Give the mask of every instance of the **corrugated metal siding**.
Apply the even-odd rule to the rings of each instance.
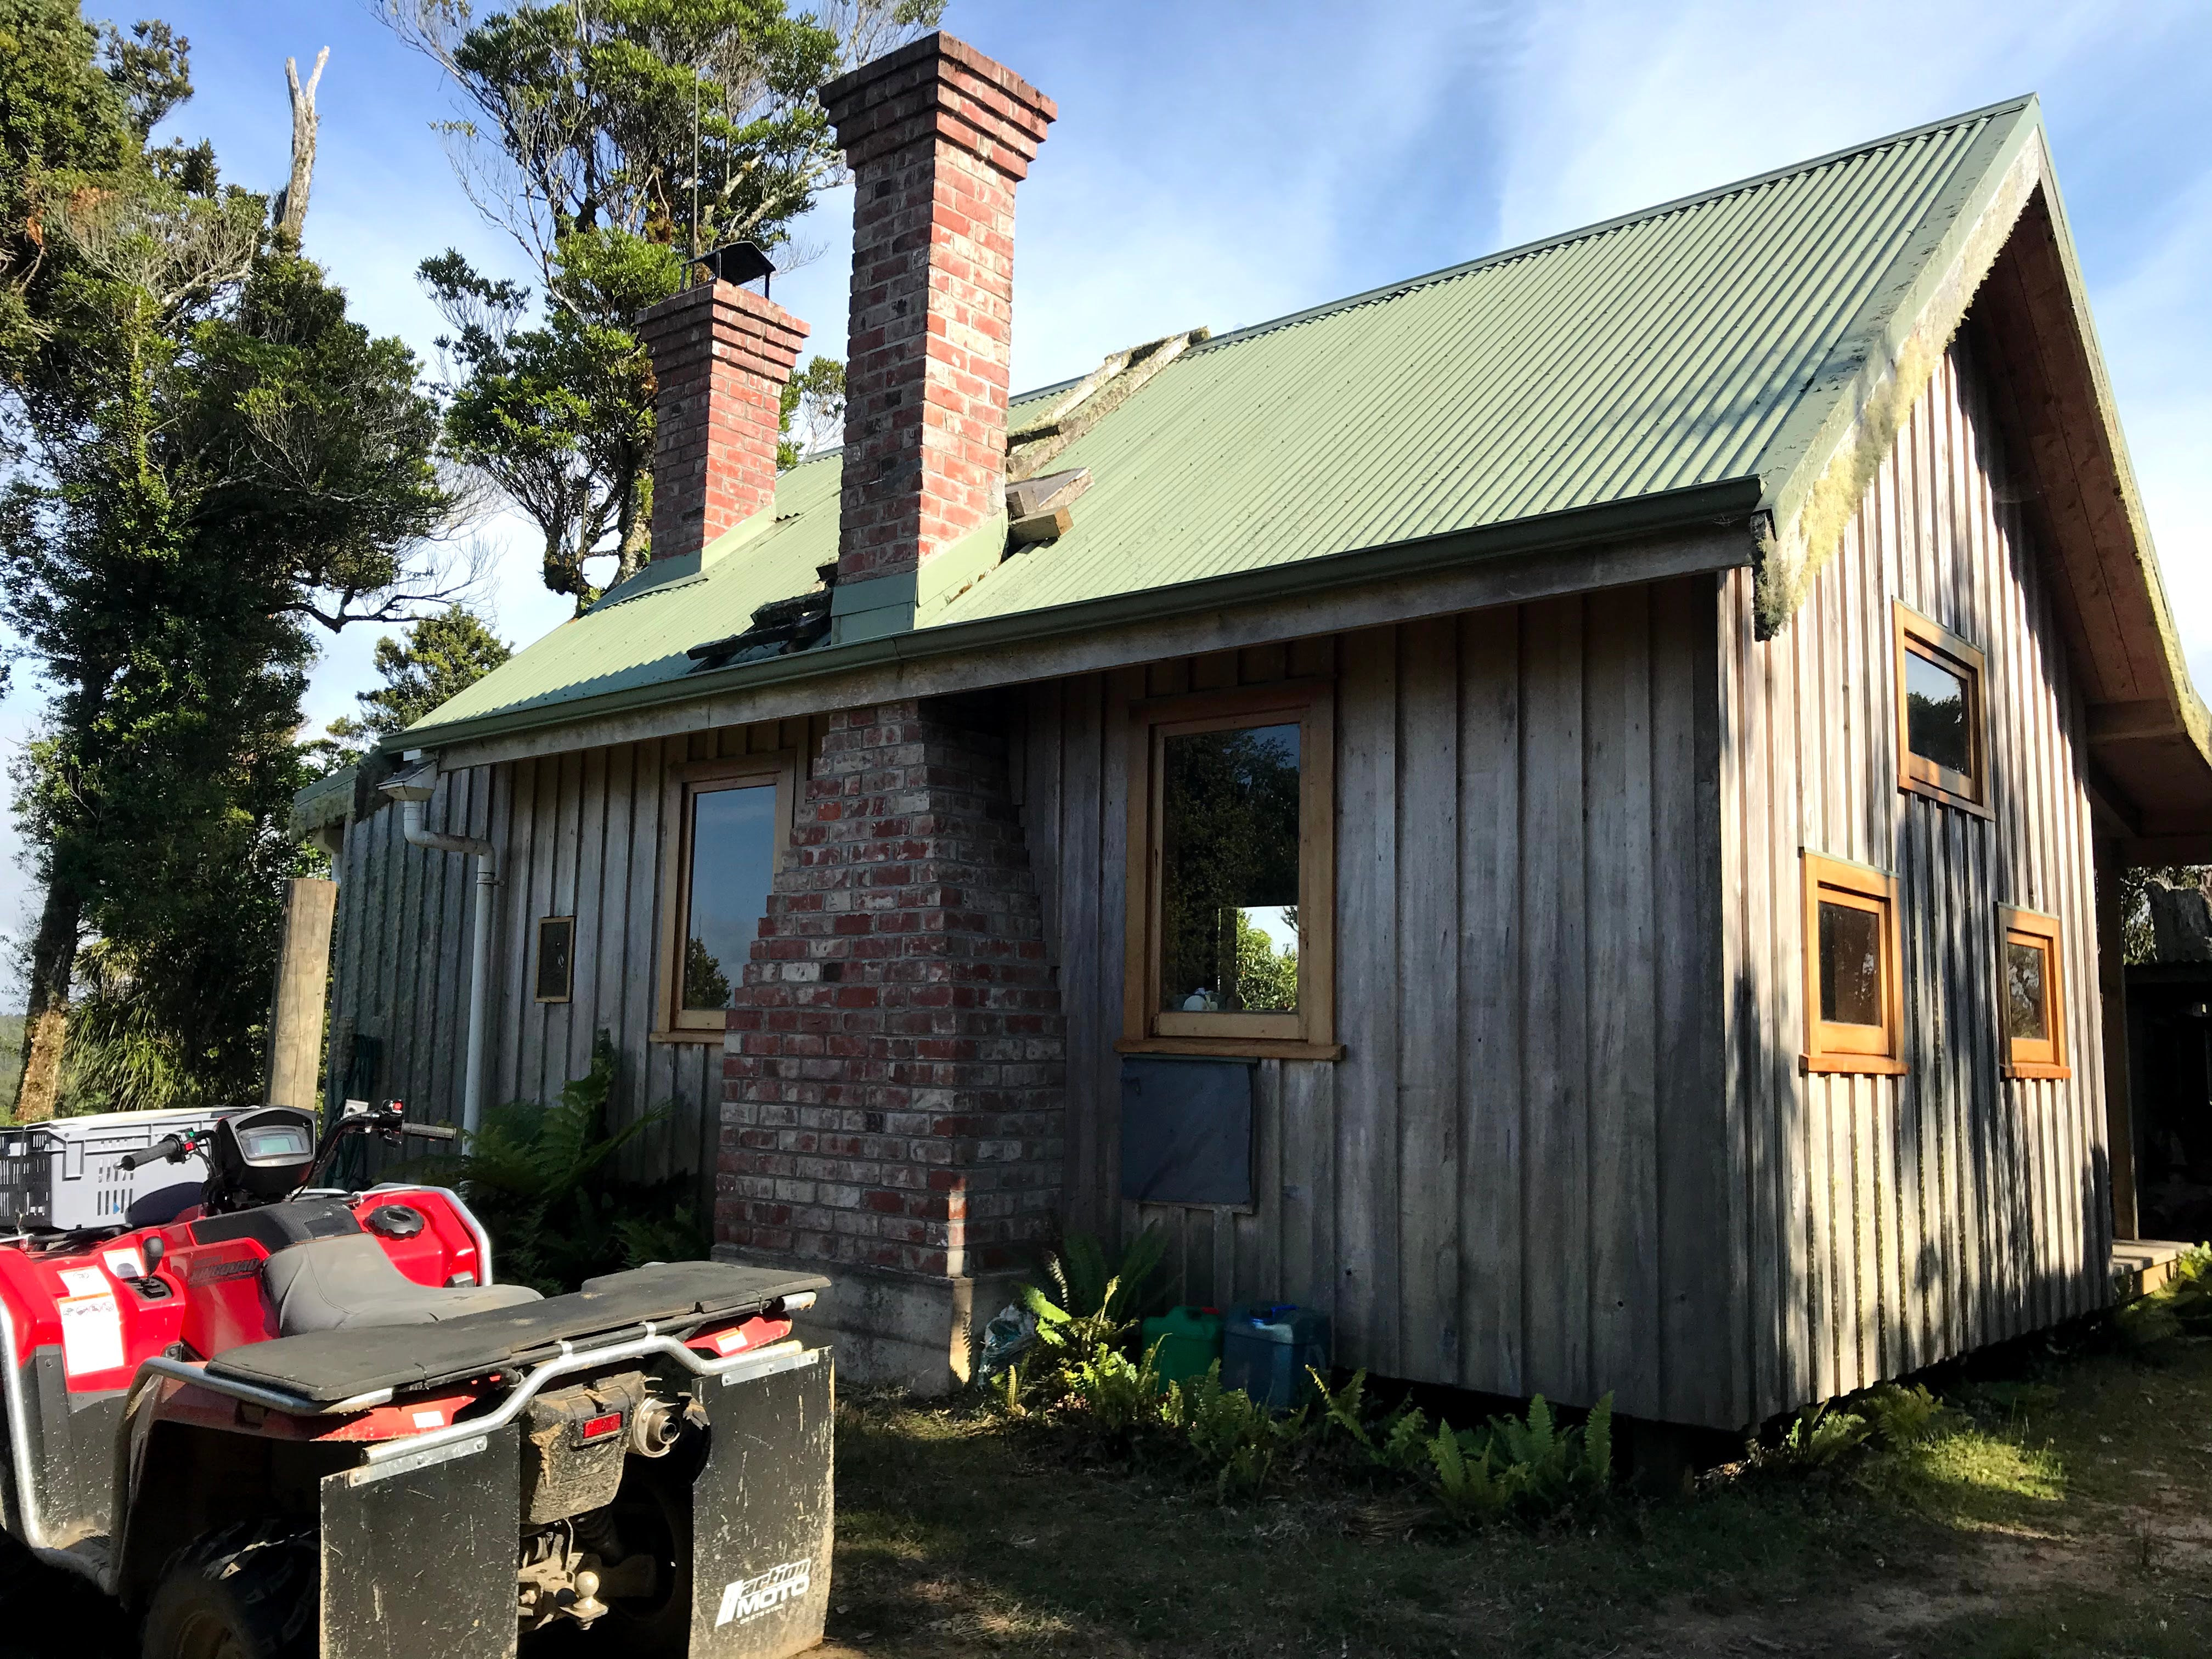
[[[1837,1395],[2082,1312],[2104,1301],[2110,1225],[2102,1098],[2092,857],[2079,689],[2063,651],[2048,581],[2019,506],[2007,502],[2003,466],[1973,362],[1956,347],[1922,398],[1844,543],[1785,634],[1764,646],[1753,640],[1749,573],[1731,573],[1723,597],[1723,766],[1733,1160],[1748,1232],[1748,1358],[1762,1413]],[[1894,872],[1903,881],[1909,1075],[1803,1077],[1801,846]],[[1995,818],[1989,822],[1897,789],[1891,599],[1902,600],[1983,647],[1988,659]],[[2070,1080],[2005,1081],[1999,1077],[1995,906],[2004,902],[2062,918]]]
[[[1712,582],[1698,578],[1052,682],[1031,690],[1020,781],[1024,824],[1059,967],[1067,1024],[1070,1225],[1101,1233],[1165,1226],[1177,1294],[1200,1303],[1289,1297],[1332,1312],[1339,1362],[1394,1376],[1588,1404],[1609,1389],[1623,1412],[1734,1427],[1747,1420],[1727,1303],[1735,1263],[1720,1073]],[[1129,700],[1332,672],[1337,685],[1337,998],[1342,1060],[1261,1063],[1253,1212],[1121,1204],[1119,1195],[1119,1078]]]
[[[1987,135],[2031,116],[2017,103],[1214,341],[1174,362],[1052,464],[1093,471],[1068,536],[1012,556],[934,620],[939,625],[1054,607],[1764,473],[1770,447],[1824,367],[1903,295],[1935,240],[1924,234],[1957,213],[1988,164]],[[440,724],[683,678],[688,647],[741,629],[757,605],[805,590],[836,551],[839,459],[833,455],[782,476],[775,530],[688,581],[606,607],[547,636],[437,713]],[[1016,400],[1017,422],[1063,387]]]
[[[664,794],[669,769],[684,762],[813,747],[807,721],[794,720],[592,750],[445,775],[426,812],[431,825],[490,839],[502,852],[495,912],[485,1099],[549,1101],[588,1069],[595,1032],[608,1030],[621,1058],[611,1121],[665,1107],[665,1115],[624,1150],[622,1172],[633,1179],[698,1176],[702,1218],[710,1202],[721,1100],[721,1042],[652,1042],[659,943]],[[433,1121],[458,1120],[465,1042],[473,860],[406,844],[397,810],[386,809],[349,826],[341,860],[332,1018],[340,1045],[356,1031],[384,1045],[379,1096],[400,1097]],[[576,917],[573,998],[564,1005],[536,1003],[531,977],[538,917]]]

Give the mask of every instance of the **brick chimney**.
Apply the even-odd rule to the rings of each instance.
[[[641,313],[635,328],[651,355],[657,385],[652,558],[698,552],[726,532],[771,505],[775,495],[781,392],[790,379],[808,326],[767,299],[730,283],[717,282],[685,289]]]
[[[840,639],[867,638],[910,627],[938,596],[963,586],[1003,552],[1003,545],[957,544],[1002,514],[1009,364],[1015,191],[1058,112],[1053,100],[967,44],[938,32],[876,60],[823,87],[821,94],[856,181],[840,546],[834,610]]]

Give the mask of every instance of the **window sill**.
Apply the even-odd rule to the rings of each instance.
[[[1292,1039],[1223,1036],[1219,1037],[1189,1037],[1160,1036],[1116,1041],[1116,1053],[1259,1059],[1270,1058],[1333,1061],[1342,1059],[1346,1052],[1343,1044]]]
[[[1863,1074],[1899,1076],[1906,1074],[1911,1069],[1906,1063],[1888,1056],[1838,1054],[1801,1056],[1801,1071],[1807,1074]]]
[[[2003,1077],[2008,1080],[2070,1080],[2073,1072],[2069,1065],[2045,1062],[2022,1062],[2006,1063],[2002,1069]]]
[[[1900,777],[1899,787],[1901,792],[1960,810],[1986,821],[1993,821],[1994,814],[1990,806],[1969,796],[1952,791],[1935,783],[1907,775]]]
[[[722,1044],[727,1034],[726,1029],[694,1028],[672,1030],[658,1029],[647,1033],[649,1042],[672,1044]]]

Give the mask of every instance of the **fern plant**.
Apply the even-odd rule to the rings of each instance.
[[[606,1166],[621,1148],[668,1115],[666,1107],[647,1113],[615,1131],[607,1128],[606,1109],[617,1076],[617,1059],[609,1034],[599,1033],[589,1072],[565,1085],[556,1104],[514,1102],[490,1109],[461,1157],[435,1164],[440,1178],[454,1179],[495,1243],[501,1277],[554,1294],[574,1288],[584,1279],[653,1261],[695,1258],[705,1255],[708,1242],[681,1197],[686,1182],[631,1182],[612,1178]]]
[[[1856,1413],[1831,1409],[1831,1402],[1822,1401],[1801,1410],[1783,1434],[1777,1455],[1783,1466],[1804,1472],[1826,1468],[1868,1439],[1871,1431],[1866,1419]]]
[[[1160,1408],[1162,1421],[1182,1435],[1202,1467],[1217,1474],[1217,1498],[1222,1501],[1238,1492],[1256,1492],[1263,1487],[1281,1454],[1297,1445],[1310,1431],[1309,1407],[1278,1415],[1240,1389],[1222,1385],[1220,1362],[1216,1359],[1204,1376],[1168,1384]]]

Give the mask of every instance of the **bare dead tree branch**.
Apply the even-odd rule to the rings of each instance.
[[[278,194],[274,206],[277,228],[290,237],[296,246],[301,236],[307,208],[316,150],[319,116],[315,100],[318,86],[331,51],[326,46],[318,55],[312,73],[303,87],[294,58],[286,58],[285,70],[292,114],[291,169],[288,184]]]

